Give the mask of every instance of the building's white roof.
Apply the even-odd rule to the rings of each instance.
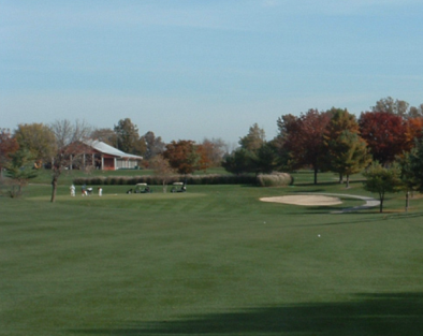
[[[91,139],[84,141],[85,144],[102,153],[114,156],[121,158],[128,159],[141,160],[144,158],[141,156],[139,156],[131,154],[126,153],[122,151],[103,142],[96,140]]]

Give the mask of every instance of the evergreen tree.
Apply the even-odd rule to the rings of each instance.
[[[230,154],[225,157],[222,162],[222,167],[227,171],[234,174],[238,175],[244,173],[254,172],[256,169],[256,161],[257,159],[254,153],[244,148],[239,148]]]
[[[270,173],[276,170],[280,165],[280,161],[276,149],[272,143],[268,142],[261,147],[257,150],[256,156],[252,158],[255,165],[256,173]]]
[[[401,174],[402,188],[405,191],[406,197],[405,211],[407,212],[409,208],[410,193],[418,189],[419,185],[418,181],[415,177],[415,174],[412,169],[411,158],[410,160],[411,153],[405,151],[402,156],[397,157],[397,161],[399,165],[401,170]]]
[[[10,161],[5,164],[6,172],[5,176],[11,179],[11,185],[10,196],[13,198],[20,196],[22,191],[22,187],[27,186],[28,180],[34,178],[38,175],[38,171],[34,169],[34,157],[29,150],[24,148],[17,151],[9,155]]]
[[[416,186],[416,190],[423,194],[423,139],[419,139],[415,141],[415,147],[411,151],[409,155],[410,166],[409,170],[413,180]]]

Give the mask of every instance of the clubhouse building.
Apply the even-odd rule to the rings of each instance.
[[[69,170],[75,169],[78,166],[86,167],[87,166],[93,166],[97,169],[104,170],[133,169],[139,166],[140,162],[144,157],[126,153],[101,141],[89,139],[85,141],[74,143],[69,146],[66,151],[70,156],[70,163]]]

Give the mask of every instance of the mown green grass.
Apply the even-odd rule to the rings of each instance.
[[[376,209],[347,214],[330,214],[331,210],[358,205],[360,201],[345,198],[343,205],[331,207],[303,207],[258,202],[258,198],[302,192],[331,192],[370,195],[362,190],[360,182],[354,182],[348,190],[334,182],[332,174],[323,174],[319,186],[309,185],[307,174],[302,174],[303,184],[285,188],[262,188],[247,186],[189,186],[186,194],[162,194],[157,186],[152,194],[125,194],[128,186],[108,186],[104,188],[104,197],[69,197],[68,185],[60,185],[56,204],[48,203],[50,189],[49,185],[31,185],[22,199],[0,198],[0,335],[210,335],[420,335],[423,328],[423,250],[422,246],[423,222],[423,201],[415,197],[410,213],[403,213],[403,195],[390,195],[386,204],[387,213],[379,214]]]

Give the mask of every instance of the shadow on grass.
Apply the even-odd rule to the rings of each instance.
[[[304,194],[309,193],[322,193],[327,191],[326,189],[322,188],[313,188],[309,189],[295,190],[292,191],[292,193]]]
[[[359,224],[376,222],[394,220],[400,220],[404,221],[408,219],[421,218],[423,219],[423,212],[407,213],[402,212],[396,213],[390,213],[386,212],[380,213],[374,210],[361,210],[345,213],[333,214],[334,218],[337,216],[341,216],[344,219],[340,221],[333,221],[325,223],[320,222],[316,223],[298,224],[286,227],[307,227],[330,226],[334,226],[355,224]],[[323,212],[313,211],[311,210],[306,213],[308,215],[318,215],[323,214]],[[345,220],[345,215],[349,215],[349,219]],[[293,212],[292,215],[296,215]]]
[[[240,335],[303,335],[345,336],[404,335],[413,336],[422,335],[423,327],[423,293],[390,293],[388,294],[365,294],[357,295],[355,300],[351,302],[316,303],[247,309],[227,313],[191,316],[175,321],[162,321],[147,323],[134,321],[113,327],[90,330],[72,330],[77,334],[126,336],[151,335],[221,335],[225,336]]]
[[[293,206],[298,207],[297,211],[287,211],[286,214],[293,215],[298,215],[299,213],[302,215],[316,215],[325,214],[344,215],[345,213],[333,213],[336,212],[350,209],[354,206],[348,206],[346,207],[342,205],[334,206],[306,206],[290,205]],[[369,215],[370,214],[375,213],[374,208],[367,209],[363,209],[351,211],[346,213],[351,214],[365,214]]]

